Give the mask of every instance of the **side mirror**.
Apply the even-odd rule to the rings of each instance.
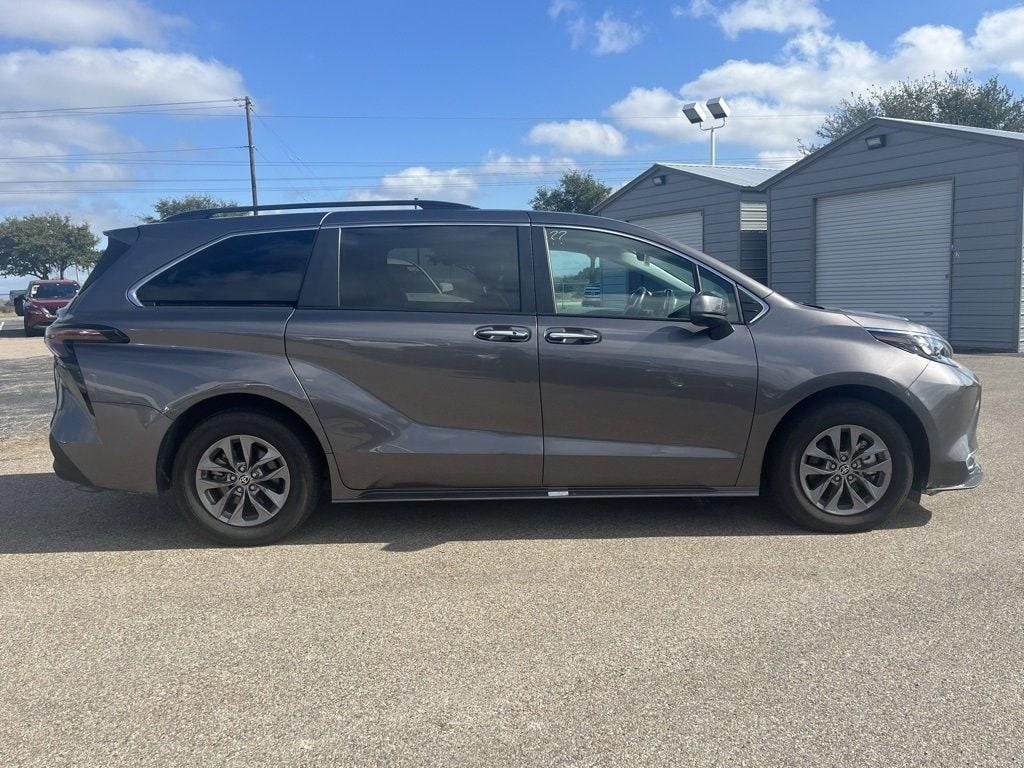
[[[728,318],[728,303],[724,298],[707,292],[701,292],[693,295],[690,300],[690,322],[696,325],[709,328],[709,337],[717,340],[725,337],[732,333],[732,326]]]
[[[454,286],[452,282],[446,281],[442,281],[437,284],[442,294],[451,294],[454,290]]]

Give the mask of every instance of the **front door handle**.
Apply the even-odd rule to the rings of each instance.
[[[550,343],[561,344],[591,344],[599,342],[602,338],[600,333],[591,329],[579,328],[551,328],[546,331],[544,339]]]
[[[529,340],[531,336],[530,329],[520,326],[501,326],[485,326],[475,329],[474,336],[482,340],[500,342],[521,342]]]

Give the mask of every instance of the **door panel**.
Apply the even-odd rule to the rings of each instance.
[[[539,487],[542,479],[542,439],[537,362],[536,318],[516,314],[491,315],[421,312],[298,309],[287,326],[288,356],[328,435],[343,481],[351,489],[495,487]],[[481,326],[530,330],[528,340],[492,341],[474,335]]]
[[[734,322],[739,320],[733,284],[683,256],[634,238],[583,228],[537,228],[533,237],[537,268],[539,350],[545,440],[544,484],[550,487],[733,487],[742,461],[754,409],[757,369],[752,338],[746,325],[735,324],[730,335],[714,341],[705,330],[687,322],[689,301],[697,290],[726,296]]]
[[[329,284],[293,313],[286,334],[288,356],[327,433],[342,480],[351,489],[501,488],[538,487],[542,480],[542,442],[536,327],[532,289],[533,285],[529,235],[527,228],[485,222],[473,225],[381,225],[322,230],[313,258],[323,266],[312,273]]]
[[[756,367],[752,339],[746,326],[737,326],[726,339],[711,340],[705,331],[687,323],[607,318],[573,318],[573,323],[601,334],[600,343],[578,344],[539,343],[545,437],[544,485],[553,487],[678,486],[722,487],[734,485],[741,465],[753,411],[756,382]],[[539,319],[540,333],[567,325],[567,317],[546,316]]]

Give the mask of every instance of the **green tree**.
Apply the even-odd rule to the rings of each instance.
[[[88,270],[94,265],[99,256],[96,246],[98,242],[87,223],[73,224],[68,217],[54,213],[13,218],[9,217],[0,222],[0,274],[11,276],[33,276],[40,279],[49,279],[54,275],[63,278],[67,269],[74,266]]]
[[[529,203],[534,210],[539,210],[578,213],[588,213],[611,193],[611,188],[595,179],[590,172],[570,170],[563,174],[558,185],[554,188],[540,187]]]
[[[175,214],[195,210],[211,208],[238,206],[237,202],[215,198],[208,195],[192,194],[177,198],[162,198],[154,204],[155,215],[148,215],[140,217],[144,223],[152,223]]]
[[[817,130],[816,135],[826,143],[832,142],[864,123],[867,119],[877,116],[925,121],[1012,131],[1024,131],[1024,98],[1017,98],[1011,89],[994,76],[983,82],[974,81],[969,70],[947,72],[943,77],[931,76],[915,79],[907,79],[885,88],[873,87],[861,94],[854,94],[839,102]],[[801,145],[801,150],[809,153],[821,145]]]

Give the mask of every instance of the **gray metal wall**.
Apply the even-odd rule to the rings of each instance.
[[[769,190],[769,278],[771,286],[796,301],[814,301],[814,201],[817,197],[928,180],[952,179],[954,184],[953,241],[957,255],[952,264],[950,320],[950,341],[962,348],[1017,350],[1024,326],[1021,310],[1022,222],[1024,170],[1024,151],[1004,144],[978,140],[965,134],[943,133],[880,124],[870,133],[886,133],[886,147],[870,151],[859,137],[774,183]]]
[[[627,221],[643,217],[702,210],[704,221],[704,252],[732,266],[742,269],[740,250],[740,192],[738,188],[667,169],[658,169],[646,174],[635,187],[599,211],[599,215]],[[666,183],[656,187],[649,178],[659,174],[666,175]]]

